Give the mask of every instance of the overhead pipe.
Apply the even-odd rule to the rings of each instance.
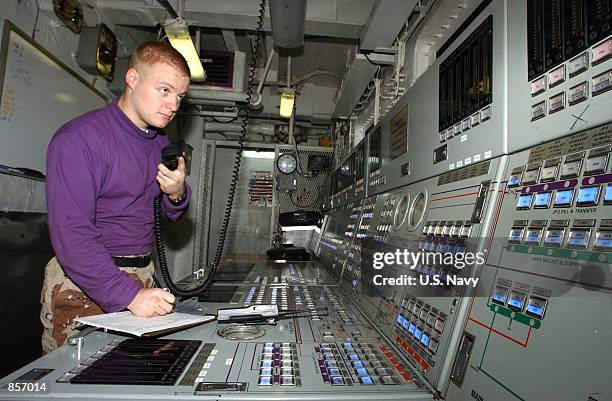
[[[274,46],[288,49],[299,48],[304,45],[304,27],[306,11],[306,0],[269,0],[269,7],[271,21],[272,37]]]
[[[222,132],[226,133],[230,132],[237,133],[242,130],[242,125],[239,123],[223,123],[207,121],[204,124],[204,130],[208,132]],[[248,128],[248,132],[251,132],[271,136],[275,135],[275,125],[272,123],[268,123],[263,122],[259,123],[249,123]]]
[[[195,99],[202,99],[215,100],[237,102],[243,103],[247,101],[247,94],[240,92],[233,92],[221,90],[219,90],[198,88],[193,86],[189,88],[186,101],[189,101]]]

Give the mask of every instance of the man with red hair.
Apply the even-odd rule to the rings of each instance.
[[[171,171],[161,163],[161,149],[171,142],[158,128],[164,128],[175,116],[188,89],[190,72],[187,63],[175,49],[162,42],[148,42],[141,45],[131,57],[125,77],[125,90],[121,96],[102,109],[91,111],[65,124],[54,135],[47,152],[47,182],[46,187],[50,237],[56,256],[45,267],[45,279],[41,296],[41,319],[44,329],[42,340],[44,354],[62,345],[77,330],[73,318],[127,309],[137,316],[152,317],[170,313],[175,300],[173,295],[159,288],[152,288],[154,268],[151,256],[154,242],[153,229],[154,224],[153,207],[154,197],[162,191],[162,215],[173,222],[183,215],[189,204],[191,191],[185,180],[185,160],[180,156],[177,170]]]

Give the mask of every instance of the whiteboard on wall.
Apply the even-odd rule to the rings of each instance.
[[[0,164],[9,167],[23,167],[46,173],[46,148],[57,129],[73,118],[88,111],[104,106],[108,100],[105,96],[53,55],[36,43],[9,21],[4,20],[0,64]]]

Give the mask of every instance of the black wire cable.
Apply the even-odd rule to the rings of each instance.
[[[38,0],[37,3],[37,9],[36,11],[34,24],[32,32],[32,40],[35,40],[37,23],[38,23],[40,11],[40,4],[41,0]]]
[[[254,48],[249,66],[249,75],[247,89],[247,100],[245,105],[239,108],[239,116],[242,118],[240,136],[238,141],[239,147],[237,151],[224,214],[220,230],[219,239],[213,261],[209,272],[203,283],[197,282],[188,288],[179,288],[172,280],[169,273],[165,254],[165,249],[162,237],[160,221],[161,209],[161,199],[162,195],[156,197],[154,203],[154,224],[156,249],[158,258],[158,263],[161,270],[163,278],[169,290],[175,295],[183,297],[191,297],[200,295],[209,287],[213,280],[221,259],[231,216],[236,189],[239,178],[244,137],[245,137],[248,124],[248,104],[250,103],[253,93],[253,86],[256,70],[262,31],[263,31],[263,21],[266,5],[266,0],[261,0],[257,22],[256,36]]]
[[[369,63],[370,63],[376,66],[383,67],[387,66],[388,65],[373,62],[368,56],[367,53],[362,52],[361,54],[363,54]]]

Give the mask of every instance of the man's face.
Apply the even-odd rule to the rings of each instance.
[[[145,65],[137,68],[138,77],[133,88],[133,94],[132,98],[138,126],[150,126],[160,128],[164,128],[174,117],[179,108],[182,99],[188,90],[189,82],[189,77],[185,76],[176,68],[171,65],[162,63],[158,63],[149,66]]]

